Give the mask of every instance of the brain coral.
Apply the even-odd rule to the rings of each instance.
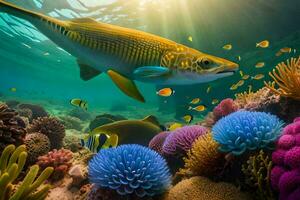
[[[272,155],[272,160],[275,166],[272,168],[270,180],[273,188],[278,191],[281,200],[291,200],[298,199],[300,195],[300,118],[296,118],[293,123],[285,127],[282,135],[277,142],[276,149]]]
[[[197,125],[194,125],[190,126],[186,126],[175,130],[171,132],[165,140],[165,141],[162,148],[163,152],[164,155],[169,156],[181,157],[186,155],[187,151],[191,149],[193,142],[199,137],[207,133],[208,131],[205,127]]]
[[[162,193],[170,186],[171,180],[171,176],[165,160],[156,152],[146,147],[138,145],[122,145],[115,148],[103,149],[99,151],[99,153],[95,155],[89,163],[88,170],[89,168],[89,175],[90,181],[99,187],[116,190],[121,195],[127,195],[134,194],[139,197],[152,196]]]
[[[214,117],[216,121],[225,116],[229,114],[238,110],[239,108],[237,104],[235,103],[233,99],[229,98],[225,99],[223,99],[214,109],[213,111]]]
[[[162,132],[153,137],[149,143],[149,148],[150,148],[156,151],[160,154],[162,155],[162,148],[166,138],[170,133],[171,132],[165,131],[163,132]]]
[[[239,155],[243,153],[248,149],[251,150],[268,147],[269,143],[275,141],[279,136],[281,132],[283,124],[276,116],[267,113],[261,112],[238,111],[221,119],[212,127],[213,137],[220,145],[219,149],[223,152],[230,152],[235,155]]]
[[[43,134],[39,133],[32,133],[26,135],[24,143],[26,146],[27,151],[28,155],[27,162],[30,164],[34,164],[37,160],[38,157],[45,154],[49,152],[50,148],[50,142],[47,136]]]
[[[28,129],[27,129],[29,133],[35,132],[39,132],[46,135],[49,138],[51,145],[50,149],[60,149],[63,145],[63,139],[65,136],[65,130],[64,126],[57,118],[53,117],[40,117],[42,118],[35,119],[29,127]]]
[[[180,182],[172,188],[170,190],[168,194],[163,200],[249,200],[250,198],[248,197],[237,188],[233,185],[229,183],[221,182],[217,183],[210,180],[208,178],[196,176],[189,179],[186,179]]]
[[[187,158],[183,158],[185,163],[183,170],[182,168],[179,173],[184,175],[185,174],[190,174],[194,176],[209,176],[216,175],[216,171],[222,170],[225,164],[225,155],[219,151],[218,150],[219,144],[214,141],[211,132],[207,134],[198,138],[194,143],[191,149],[188,153]]]

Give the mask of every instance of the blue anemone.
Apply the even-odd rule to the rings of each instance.
[[[236,155],[240,155],[247,149],[252,150],[267,147],[267,145],[275,140],[280,136],[283,124],[283,122],[273,115],[267,113],[261,112],[238,111],[220,119],[213,127],[212,130],[214,139],[220,144],[220,151],[226,152],[230,152]]]
[[[138,145],[131,144],[129,145],[121,145],[116,148],[102,149],[93,158],[89,163],[88,170],[89,168],[89,178],[92,183],[99,187],[109,188],[117,191],[120,195],[135,194],[140,197],[149,196],[153,196],[161,193],[169,187],[171,183],[171,176],[165,160],[156,152],[146,147]]]

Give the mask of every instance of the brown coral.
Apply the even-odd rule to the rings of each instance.
[[[240,199],[246,200],[251,198],[248,197],[232,184],[223,182],[216,183],[207,178],[203,177],[196,176],[189,179],[184,180],[180,182],[171,189],[164,199],[165,200],[222,200],[242,200]]]
[[[267,83],[265,82],[266,87],[267,87],[273,92],[281,96],[288,97],[298,100],[300,100],[300,57],[299,55],[298,59],[294,58],[290,58],[292,59],[286,61],[286,63],[283,62],[279,63],[276,67],[276,71],[274,68],[272,72],[269,73],[269,74],[275,82],[271,83]],[[277,84],[279,88],[277,89],[275,88],[275,84]]]
[[[24,121],[19,117],[15,111],[11,109],[5,104],[0,104],[0,154],[6,146],[10,144],[13,144],[17,146],[23,144],[26,133]]]
[[[63,140],[65,136],[65,130],[64,126],[57,118],[53,117],[41,117],[35,120],[34,120],[27,130],[31,133],[35,132],[39,132],[46,135],[49,138],[51,145],[50,149],[60,149],[63,145]]]
[[[179,171],[179,174],[185,175],[202,176],[209,176],[216,175],[216,171],[217,172],[222,169],[225,164],[225,155],[218,151],[219,144],[215,142],[212,137],[212,133],[211,135],[210,133],[198,138],[194,143],[192,149],[188,152],[187,156],[188,157],[184,159],[185,163],[185,164],[184,168]]]
[[[53,151],[47,152],[49,153],[43,156],[40,156],[39,155],[37,164],[42,168],[40,169],[44,169],[48,167],[53,167],[54,169],[54,171],[50,178],[52,181],[56,181],[62,179],[72,165],[72,162],[71,162],[73,155],[71,151],[64,149],[56,150],[55,148]]]
[[[26,135],[24,145],[25,143],[28,155],[27,162],[30,164],[34,164],[37,160],[38,157],[43,155],[49,152],[50,148],[50,142],[47,136],[43,134],[39,133],[32,133]]]
[[[48,116],[48,114],[46,110],[41,106],[40,105],[28,104],[22,103],[24,104],[19,104],[18,107],[20,109],[30,109],[32,112],[32,118],[29,120],[32,121],[33,119],[37,119],[39,117],[44,117]]]

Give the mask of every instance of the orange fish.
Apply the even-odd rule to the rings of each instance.
[[[264,40],[258,43],[256,43],[256,47],[266,48],[269,47],[269,43],[270,44],[268,40]]]
[[[196,98],[194,99],[189,103],[192,104],[197,104],[202,100],[200,98]]]
[[[239,87],[243,85],[244,84],[244,80],[241,80],[235,85]]]
[[[259,80],[265,77],[263,74],[258,74],[253,77],[252,78],[252,79],[257,80]]]
[[[246,80],[251,76],[249,75],[245,75],[241,78],[244,80]]]
[[[194,107],[194,108],[190,106],[189,109],[190,110],[194,110],[200,112],[204,111],[205,109],[206,111],[206,106],[202,105],[201,105]]]
[[[289,47],[283,47],[285,48],[281,48],[280,51],[283,53],[289,53],[293,50]]]
[[[265,66],[265,63],[263,62],[259,62],[254,66],[257,68],[261,68]]]
[[[164,89],[160,89],[160,90],[156,92],[157,95],[165,97],[168,97],[174,94],[176,92],[171,88],[162,88]]]

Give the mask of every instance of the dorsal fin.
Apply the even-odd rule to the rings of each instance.
[[[160,126],[160,125],[156,117],[152,115],[150,115],[146,117],[141,121],[148,122],[149,122],[155,125]]]
[[[89,80],[98,75],[101,73],[100,71],[88,65],[81,63],[78,61],[76,62],[78,63],[80,70],[80,75],[81,79],[85,81]]]
[[[72,21],[70,22],[81,23],[100,23],[95,20],[96,19],[90,18],[76,18],[69,21]]]

